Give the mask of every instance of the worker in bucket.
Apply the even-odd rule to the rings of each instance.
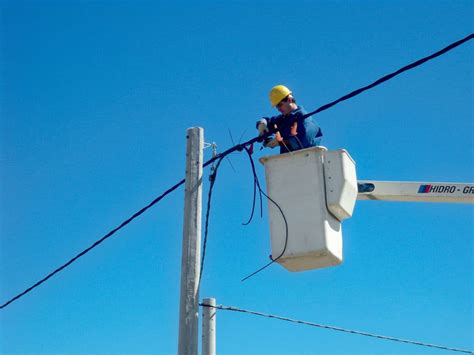
[[[321,130],[312,117],[304,118],[306,112],[303,107],[297,105],[292,93],[290,89],[283,85],[277,85],[272,88],[269,94],[271,105],[277,108],[281,114],[270,118],[265,117],[258,121],[256,125],[260,136],[267,135],[264,146],[272,148],[280,146],[280,154],[319,145],[323,135]]]

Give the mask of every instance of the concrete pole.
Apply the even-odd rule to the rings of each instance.
[[[187,129],[186,169],[185,198],[182,251],[179,328],[178,355],[198,355],[198,315],[199,299],[198,280],[200,272],[201,219],[202,197],[203,146],[204,138],[203,129],[199,127],[195,127]]]
[[[203,307],[202,314],[202,355],[216,355],[216,317],[217,309],[210,307]],[[203,304],[212,306],[216,306],[216,298],[208,298],[203,300]]]

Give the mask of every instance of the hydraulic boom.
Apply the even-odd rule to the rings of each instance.
[[[400,201],[435,202],[460,203],[474,203],[474,184],[468,183],[432,182],[413,182],[369,181],[358,181],[358,200],[377,200]]]

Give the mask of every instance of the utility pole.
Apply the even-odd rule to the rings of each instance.
[[[216,304],[216,298],[207,298],[203,300],[203,304],[211,306],[212,307],[208,307],[204,306],[202,313],[202,355],[216,355],[216,319],[217,309],[215,308]]]
[[[178,355],[198,355],[198,323],[199,291],[200,257],[201,235],[202,191],[203,152],[204,132],[203,128],[197,127],[187,128],[185,195],[182,251],[179,326]]]

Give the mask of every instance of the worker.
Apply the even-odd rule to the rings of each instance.
[[[257,122],[257,128],[261,136],[267,136],[263,146],[273,148],[280,145],[280,154],[319,145],[323,135],[321,130],[312,117],[304,118],[306,112],[302,106],[298,106],[294,97],[290,89],[283,85],[277,85],[272,88],[269,94],[271,105],[277,108],[281,114],[270,118],[265,117]]]

